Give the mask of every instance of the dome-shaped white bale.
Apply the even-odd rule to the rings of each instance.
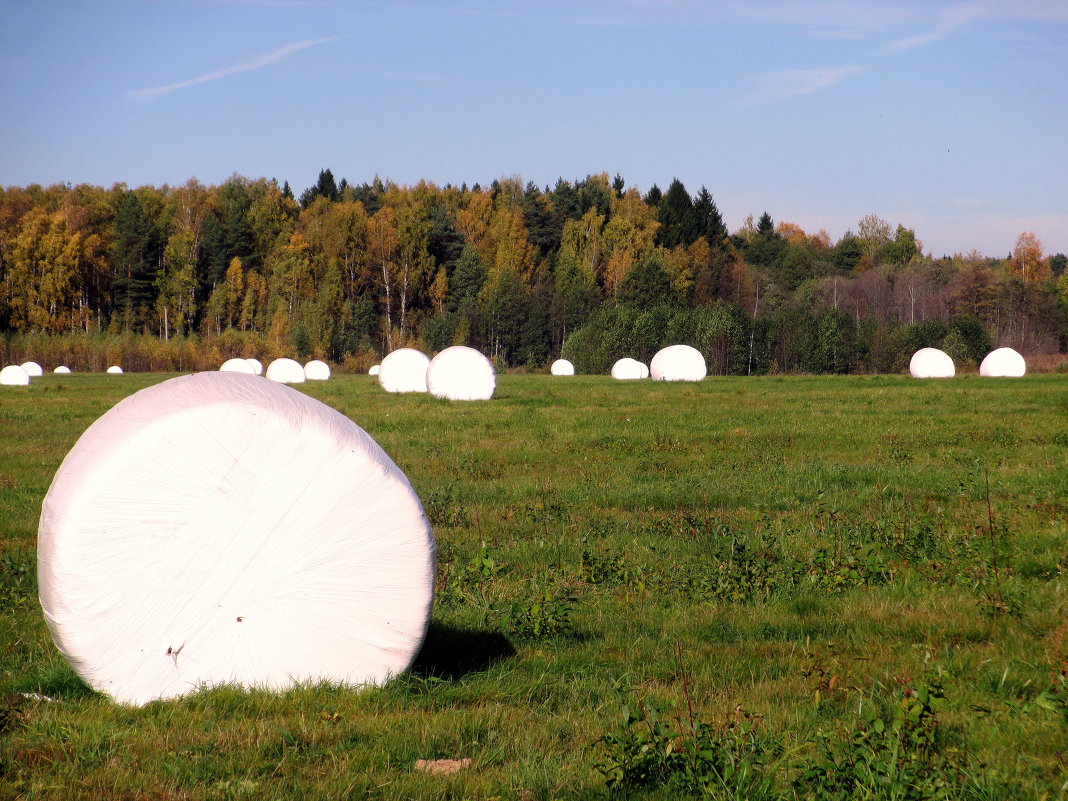
[[[20,365],[9,365],[0,370],[0,385],[6,385],[13,386],[30,384],[30,377],[26,370]]]
[[[257,358],[249,358],[245,360],[250,366],[252,374],[259,376],[263,376],[264,369],[262,363]]]
[[[641,378],[650,378],[650,371],[649,366],[642,362],[638,362],[641,370]]]
[[[687,345],[672,345],[662,349],[655,354],[650,364],[650,372],[653,380],[676,381],[701,381],[708,373],[703,355],[696,349]]]
[[[254,369],[247,359],[241,358],[232,358],[225,361],[219,368],[221,372],[236,372],[248,374],[254,374]]]
[[[123,374],[123,369],[117,365],[113,365],[107,368],[106,372],[110,374]]]
[[[32,361],[28,361],[20,365],[31,378],[36,377],[41,377],[43,374],[43,368],[37,363]]]
[[[65,366],[57,366],[53,372],[57,374],[67,374],[71,373],[70,368]]]
[[[436,397],[454,400],[489,400],[495,392],[496,375],[494,368],[489,359],[477,350],[464,346],[452,346],[440,352],[430,361],[426,374],[427,391]]]
[[[380,364],[375,364],[370,367],[368,371],[368,375],[375,376],[379,375],[381,367]]]
[[[943,351],[935,348],[926,347],[917,351],[910,360],[909,370],[912,377],[921,378],[950,378],[955,376],[955,368],[952,358]]]
[[[40,596],[48,626],[60,651],[87,684],[123,703],[141,704],[224,683],[279,691],[299,683],[323,681],[354,685],[381,684],[408,667],[425,637],[433,598],[435,544],[426,516],[408,480],[369,435],[340,413],[292,388],[244,374],[212,371],[174,378],[138,392],[116,405],[88,428],[62,463],[43,502],[38,545]]]
[[[423,352],[409,348],[401,348],[391,352],[382,360],[378,376],[380,384],[386,391],[399,393],[408,392],[427,392],[426,375],[430,360]]]
[[[611,370],[611,374],[614,379],[621,380],[631,380],[643,378],[641,363],[629,357],[625,357],[616,361]]]
[[[558,359],[553,362],[550,369],[550,373],[555,376],[570,376],[575,375],[575,369],[573,365],[569,360],[563,359]]]
[[[1009,347],[1003,347],[990,352],[983,360],[980,366],[980,375],[988,377],[1023,377],[1026,372],[1026,363],[1021,354]]]
[[[324,362],[320,360],[311,360],[304,367],[305,376],[309,380],[329,380],[331,373],[330,367]]]
[[[304,369],[299,362],[288,358],[278,358],[271,362],[266,371],[266,378],[279,383],[290,384],[305,382],[305,376]]]

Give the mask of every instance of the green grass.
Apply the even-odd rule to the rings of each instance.
[[[501,376],[495,400],[463,404],[383,393],[372,378],[349,375],[302,387],[364,427],[406,472],[427,508],[440,548],[438,592],[429,639],[413,670],[382,689],[359,692],[328,686],[303,687],[280,696],[224,688],[138,709],[121,707],[87,689],[55,651],[37,605],[34,543],[41,500],[59,463],[84,429],[118,399],[166,375],[48,377],[0,393],[0,798],[579,798],[592,797],[1068,799],[1068,377],[1053,375],[1011,380],[916,381],[901,377],[714,378],[696,385],[617,382],[597,377]],[[467,758],[473,765],[447,778],[414,771],[416,759]]]

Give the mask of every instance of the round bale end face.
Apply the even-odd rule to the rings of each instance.
[[[61,365],[56,367],[53,372],[56,374],[70,374],[71,372],[70,368],[66,366]]]
[[[626,357],[617,361],[613,366],[611,370],[611,375],[614,379],[621,380],[637,380],[644,377],[641,363],[631,358]]]
[[[425,636],[432,606],[436,550],[429,524],[410,482],[368,434],[340,413],[294,389],[245,374],[213,371],[170,379],[129,396],[97,420],[80,438],[61,465],[43,503],[38,544],[40,596],[47,624],[59,649],[85,683],[122,703],[138,705],[222,684],[281,691],[299,684],[325,681],[352,686],[379,685],[409,667]]]
[[[109,375],[110,374],[116,375],[124,373],[123,368],[117,365],[113,365],[108,367],[106,371]]]
[[[708,373],[703,355],[695,348],[685,345],[672,345],[662,349],[655,354],[650,364],[650,372],[653,380],[672,381],[689,381],[694,382],[703,380]]]
[[[37,363],[33,361],[28,361],[20,365],[31,378],[43,376],[43,368]]]
[[[272,361],[266,371],[266,378],[277,383],[290,384],[304,383],[306,379],[303,366],[295,360],[283,357]]]
[[[452,346],[440,352],[430,361],[426,374],[427,391],[436,397],[452,400],[490,400],[495,392],[496,375],[494,368],[489,359],[477,350],[464,346]]]
[[[574,366],[569,360],[563,359],[557,359],[552,364],[550,368],[550,373],[555,376],[571,376],[575,375],[575,370]]]
[[[248,374],[254,374],[254,369],[247,359],[241,358],[232,358],[225,361],[219,368],[221,372],[236,372]]]
[[[25,386],[30,384],[30,377],[26,370],[20,365],[7,365],[0,372],[0,385],[9,386]]]
[[[980,366],[980,375],[987,377],[1023,377],[1026,373],[1026,363],[1021,354],[1009,347],[1003,347],[993,351],[984,358]]]
[[[935,348],[927,347],[919,350],[911,357],[909,369],[911,376],[917,378],[952,378],[955,374],[955,367],[951,358],[944,352]]]
[[[382,360],[378,376],[380,384],[386,391],[396,393],[419,392],[427,392],[426,374],[431,360],[422,352],[411,348],[402,348],[393,351]]]
[[[304,366],[304,370],[307,380],[318,381],[324,381],[329,379],[331,375],[330,367],[324,362],[320,360],[311,360]]]

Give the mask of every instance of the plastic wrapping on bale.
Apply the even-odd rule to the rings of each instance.
[[[36,377],[41,377],[43,374],[43,368],[37,363],[33,361],[28,361],[20,365],[31,378]]]
[[[431,360],[421,351],[409,348],[401,348],[391,352],[382,360],[378,376],[380,385],[387,391],[396,393],[419,392],[427,392],[426,374]]]
[[[109,374],[121,374],[125,371],[119,366],[117,365],[113,365],[108,367],[106,371]]]
[[[638,362],[641,370],[641,378],[650,378],[650,371],[649,366],[642,362]]]
[[[935,348],[927,347],[919,350],[912,356],[909,367],[910,375],[917,378],[950,378],[955,376],[955,365],[947,353]]]
[[[298,362],[292,359],[286,358],[280,358],[272,361],[268,367],[265,375],[267,379],[280,383],[289,384],[304,383],[306,379],[303,366]]]
[[[643,378],[642,363],[628,357],[617,360],[611,370],[611,375],[614,379],[621,380],[634,380]]]
[[[245,360],[250,366],[252,374],[259,376],[263,376],[264,369],[262,364],[257,358],[249,358]]]
[[[320,360],[311,360],[304,367],[304,372],[307,380],[328,380],[331,375],[330,367],[324,362]]]
[[[708,373],[703,355],[695,348],[685,345],[672,345],[662,349],[655,354],[650,364],[650,372],[653,380],[674,381],[701,381]]]
[[[53,372],[57,374],[67,374],[71,373],[70,367],[65,366],[57,366]]]
[[[1023,377],[1026,372],[1026,363],[1021,354],[1009,347],[1003,347],[990,352],[983,360],[980,366],[980,375],[988,377]]]
[[[571,376],[575,375],[575,369],[572,363],[565,359],[558,359],[553,362],[550,369],[550,373],[555,376]]]
[[[236,372],[248,374],[255,374],[254,368],[247,359],[241,358],[232,358],[225,361],[219,368],[221,372]]]
[[[20,365],[9,365],[0,370],[0,385],[15,386],[26,385],[30,385],[30,377],[26,370]]]
[[[48,625],[59,649],[85,683],[123,703],[141,704],[223,684],[278,690],[321,681],[357,686],[383,683],[409,666],[425,636],[433,598],[435,543],[421,504],[405,476],[364,430],[338,412],[296,390],[246,374],[209,372],[175,378],[133,394],[98,419],[82,436],[61,465],[43,502],[38,546],[40,598]]]
[[[477,350],[464,346],[452,346],[440,352],[430,361],[426,374],[428,392],[436,397],[454,400],[488,400],[494,395],[496,378],[495,369],[489,359]]]

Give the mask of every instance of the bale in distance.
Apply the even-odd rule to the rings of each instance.
[[[340,413],[292,388],[244,374],[212,371],[170,379],[127,397],[90,426],[63,461],[43,502],[38,545],[40,596],[47,624],[60,651],[85,683],[122,703],[138,705],[224,683],[280,691],[301,683],[325,681],[355,686],[380,684],[409,667],[425,636],[433,597],[435,545],[427,518],[408,480],[369,435]]]
[[[650,371],[649,366],[642,362],[638,362],[641,369],[641,378],[650,378]]]
[[[292,359],[283,357],[273,360],[268,367],[266,371],[266,378],[279,383],[287,384],[304,383],[305,379],[304,369],[300,363]]]
[[[1009,347],[1003,347],[990,352],[983,360],[980,366],[980,375],[987,377],[1023,377],[1026,372],[1026,363],[1021,354]]]
[[[380,364],[375,364],[370,367],[368,371],[368,375],[372,376],[376,376],[380,374],[380,370],[381,368]]]
[[[0,370],[0,385],[15,386],[24,386],[30,384],[30,377],[27,371],[20,365],[9,365]]]
[[[955,374],[955,368],[952,358],[942,350],[930,347],[926,347],[917,351],[911,358],[909,368],[911,376],[917,378],[952,378]]]
[[[106,371],[109,374],[121,374],[125,371],[119,366],[117,365],[113,365],[108,367]]]
[[[69,367],[61,365],[56,367],[53,372],[56,374],[68,374],[72,372]]]
[[[28,361],[20,365],[31,378],[36,377],[41,377],[43,374],[43,368],[37,363],[33,361]]]
[[[569,360],[563,359],[558,359],[553,362],[550,369],[550,373],[555,376],[571,376],[575,375],[575,370],[574,366]]]
[[[247,359],[234,357],[227,360],[218,368],[222,372],[236,372],[248,374],[254,374],[254,369]]]
[[[330,367],[324,362],[320,360],[313,360],[304,365],[304,369],[306,380],[328,380],[331,375]]]
[[[696,349],[687,345],[672,345],[662,349],[655,354],[649,365],[652,380],[675,381],[701,381],[708,373],[703,355]]]
[[[621,380],[636,380],[644,377],[641,363],[634,359],[625,357],[616,361],[611,370],[611,375],[614,379]]]
[[[410,348],[401,348],[391,352],[382,360],[378,376],[380,384],[386,391],[395,393],[418,392],[427,392],[427,372],[430,360],[423,352]]]
[[[249,365],[253,375],[262,376],[264,371],[262,363],[257,358],[249,358],[245,360]]]
[[[452,400],[487,400],[493,397],[495,389],[496,373],[489,359],[477,350],[464,346],[452,346],[440,352],[430,361],[426,374],[426,381],[428,392],[436,397]]]

